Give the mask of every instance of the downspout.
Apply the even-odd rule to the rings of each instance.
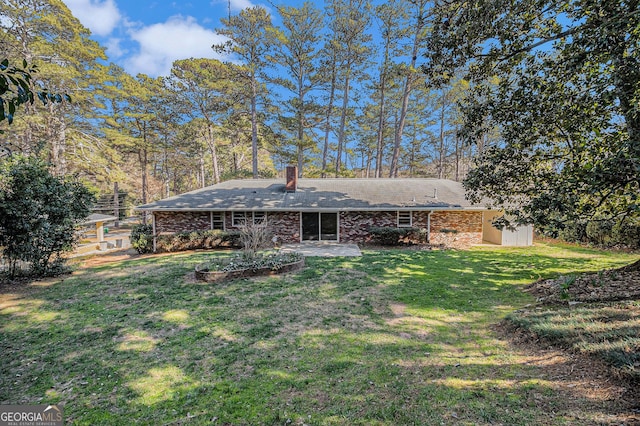
[[[155,212],[152,212],[152,222],[153,242],[153,252],[155,253],[157,248],[156,231],[156,227]]]
[[[430,243],[431,241],[430,235],[431,233],[431,215],[432,215],[434,211],[432,210],[428,213],[427,220],[427,243]]]

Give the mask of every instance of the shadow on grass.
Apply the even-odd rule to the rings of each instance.
[[[95,267],[46,288],[31,288],[22,293],[4,294],[0,300],[0,349],[6,358],[0,367],[0,403],[63,403],[70,424],[119,424],[135,422],[146,424],[367,424],[559,424],[592,420],[609,414],[605,406],[576,391],[568,393],[558,390],[558,381],[542,377],[524,354],[514,353],[488,329],[490,325],[513,309],[529,302],[531,298],[519,291],[520,286],[538,278],[578,270],[593,270],[616,262],[602,253],[534,250],[476,250],[465,252],[367,252],[363,258],[309,259],[305,271],[285,276],[208,285],[191,282],[186,278],[209,254],[201,253],[142,259]],[[583,401],[574,408],[565,400]],[[551,413],[556,413],[554,422],[547,422]]]
[[[618,370],[621,375],[640,382],[640,301],[623,301],[572,307],[554,307],[535,312],[519,311],[508,316],[509,322],[515,326],[534,333],[547,341],[599,359]]]

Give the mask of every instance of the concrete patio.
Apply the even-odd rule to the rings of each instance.
[[[309,241],[298,244],[286,244],[281,247],[281,251],[296,251],[301,253],[306,257],[337,257],[341,256],[348,257],[356,257],[362,255],[359,248],[356,244],[343,244],[335,242],[329,242]]]

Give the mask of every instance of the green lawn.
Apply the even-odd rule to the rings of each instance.
[[[291,424],[324,425],[467,425],[596,424],[608,415],[585,396],[573,395],[579,409],[568,403],[551,378],[541,377],[539,367],[527,363],[527,354],[513,347],[492,331],[492,326],[511,312],[534,301],[520,288],[539,278],[620,266],[635,260],[636,256],[566,246],[541,244],[535,247],[514,249],[481,247],[466,251],[365,251],[362,258],[310,258],[304,271],[283,276],[212,285],[197,283],[191,278],[193,267],[213,254],[191,253],[131,260],[78,271],[71,277],[0,294],[0,404],[63,403],[68,424],[89,425],[152,424],[280,425]]]

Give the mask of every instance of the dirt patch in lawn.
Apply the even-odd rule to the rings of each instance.
[[[533,334],[511,326],[505,321],[495,326],[494,331],[509,343],[514,351],[525,353],[524,363],[536,367],[539,374],[538,378],[552,383],[557,393],[552,394],[536,393],[532,394],[537,406],[549,412],[553,412],[553,406],[561,398],[564,412],[600,412],[599,424],[615,425],[640,425],[640,396],[638,392],[640,383],[614,374],[609,366],[596,359],[571,352],[555,346]]]

